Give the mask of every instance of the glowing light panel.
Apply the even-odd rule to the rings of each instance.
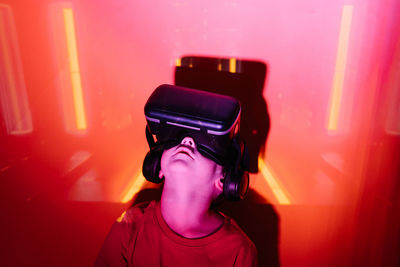
[[[30,110],[28,104],[20,56],[19,54],[17,38],[13,19],[10,7],[4,5],[0,5],[0,77],[5,77],[0,79],[0,87],[1,105],[6,126],[7,132],[10,134],[24,134],[32,131],[32,123]]]
[[[347,57],[349,39],[351,23],[352,19],[353,6],[349,5],[345,5],[342,10],[341,24],[340,29],[336,62],[335,70],[332,87],[332,92],[331,96],[329,117],[327,126],[328,130],[337,130],[338,126],[338,121],[340,108],[340,104],[342,96],[343,86]]]
[[[63,15],[64,21],[68,55],[69,63],[69,67],[71,78],[73,98],[75,114],[76,124],[76,130],[85,130],[87,127],[85,111],[81,80],[80,73],[77,48],[76,41],[75,26],[73,12],[72,8],[63,8]]]
[[[236,72],[236,59],[234,58],[230,58],[229,61],[229,72],[234,73]]]
[[[146,181],[141,172],[140,174],[136,176],[136,179],[133,179],[132,178],[133,182],[128,188],[123,195],[121,202],[124,203],[125,203],[129,202],[136,193],[140,191],[143,185]]]
[[[259,157],[258,162],[261,172],[266,181],[273,193],[280,205],[287,205],[291,204],[290,200],[284,192],[283,188],[281,187],[276,179],[261,157]]]

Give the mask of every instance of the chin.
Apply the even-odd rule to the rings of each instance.
[[[193,175],[193,169],[189,167],[188,166],[186,163],[174,163],[176,164],[171,165],[169,169],[169,172],[170,176],[184,176]]]

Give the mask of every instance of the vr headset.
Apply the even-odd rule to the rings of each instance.
[[[249,181],[249,158],[247,148],[244,142],[239,136],[241,107],[239,101],[232,97],[198,90],[170,85],[161,85],[154,90],[147,102],[144,109],[147,122],[146,131],[146,136],[150,149],[145,158],[143,165],[143,175],[149,181],[159,183],[163,180],[158,177],[162,152],[179,144],[185,136],[191,136],[196,144],[197,150],[204,156],[223,166],[226,172],[224,179],[224,190],[223,194],[226,199],[233,200],[243,199],[247,193]]]

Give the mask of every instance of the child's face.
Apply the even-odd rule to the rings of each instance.
[[[164,151],[161,160],[161,166],[160,177],[164,176],[167,182],[174,182],[192,187],[198,187],[199,191],[203,185],[205,188],[212,189],[216,179],[220,179],[223,178],[223,167],[200,154],[196,147],[194,140],[190,137],[185,137],[180,144],[170,149]]]

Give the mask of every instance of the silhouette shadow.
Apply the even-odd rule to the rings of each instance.
[[[250,172],[254,173],[258,173],[258,156],[261,152],[263,155],[270,126],[270,121],[268,113],[267,104],[263,97],[263,89],[267,71],[267,67],[265,63],[257,61],[240,60],[223,58],[202,57],[196,56],[186,56],[181,59],[181,64],[175,68],[175,85],[203,90],[232,96],[237,98],[241,103],[242,108],[241,119],[241,135],[245,140],[248,147],[250,158]]]
[[[267,139],[270,127],[270,120],[266,101],[263,96],[264,85],[267,75],[267,65],[261,61],[256,61],[209,57],[191,56],[181,58],[180,65],[175,68],[175,85],[198,89],[233,96],[241,102],[242,109],[241,120],[241,135],[245,140],[249,150],[250,160],[250,172],[258,173],[258,156],[264,154]],[[272,205],[268,204],[266,199],[250,188],[247,199],[239,202],[230,202],[226,201],[221,205],[217,209],[236,220],[243,230],[255,244],[258,250],[260,266],[279,266],[278,240],[279,232],[279,217]]]
[[[216,209],[234,219],[253,242],[258,250],[259,266],[271,266],[275,267],[279,266],[279,249],[278,245],[279,237],[279,216],[272,205],[268,203],[266,199],[259,194],[254,190],[250,188],[247,197],[243,200],[237,202],[229,201],[225,201]]]

